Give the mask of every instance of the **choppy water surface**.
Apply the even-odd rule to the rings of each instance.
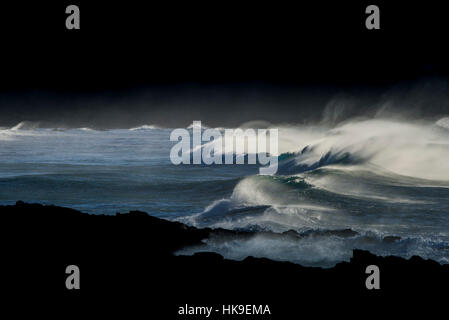
[[[67,206],[91,213],[111,213],[141,210],[162,218],[179,220],[192,225],[251,231],[251,236],[209,239],[202,247],[184,249],[181,253],[213,250],[233,259],[242,259],[249,255],[296,262],[307,265],[328,266],[350,258],[353,248],[367,249],[379,255],[395,255],[406,257],[417,255],[449,264],[449,132],[446,119],[433,123],[410,123],[385,120],[368,120],[349,122],[334,128],[314,126],[285,126],[280,129],[280,158],[278,174],[271,176],[259,176],[257,166],[239,165],[173,165],[168,157],[173,144],[169,139],[171,130],[145,126],[137,128],[99,131],[87,128],[73,129],[40,128],[22,124],[0,130],[0,204],[11,204],[18,200]]]

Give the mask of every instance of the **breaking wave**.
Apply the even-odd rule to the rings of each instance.
[[[23,121],[10,128],[10,130],[14,131],[21,130],[32,130],[38,128],[39,128],[40,124],[39,122],[25,121]]]
[[[143,130],[148,130],[159,129],[159,127],[154,125],[143,125],[141,126],[136,127],[128,129],[132,131]]]
[[[449,118],[443,118],[434,123],[410,122],[377,119],[349,121],[332,128],[324,127],[301,127],[285,126],[279,130],[279,148],[283,152],[279,157],[279,169],[275,176],[249,176],[242,178],[234,188],[230,197],[216,200],[199,213],[178,219],[192,225],[240,232],[208,239],[203,246],[182,250],[180,254],[189,254],[198,251],[215,251],[231,259],[242,259],[249,255],[296,262],[308,265],[331,266],[340,261],[348,260],[354,248],[366,249],[379,255],[395,255],[406,257],[417,255],[444,263],[449,263],[449,160],[449,131],[443,130]]]

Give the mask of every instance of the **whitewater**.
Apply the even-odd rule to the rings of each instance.
[[[231,259],[243,259],[248,256],[264,257],[306,265],[328,267],[349,259],[354,248],[365,249],[379,255],[394,255],[407,258],[416,255],[449,264],[449,118],[416,121],[379,118],[347,120],[335,125],[322,123],[293,125],[264,123],[265,127],[279,129],[279,167],[276,176],[258,175],[258,165],[173,165],[168,157],[173,143],[169,139],[172,129],[150,124],[128,129],[96,130],[92,128],[42,128],[38,123],[22,122],[10,128],[0,128],[0,204],[11,204],[18,200],[67,206],[95,214],[110,214],[132,210],[141,210],[153,215],[199,227],[220,228],[241,231],[233,234],[219,233],[199,246],[184,249],[176,254],[192,254],[199,251],[215,251]]]

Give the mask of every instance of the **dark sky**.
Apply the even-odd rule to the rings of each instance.
[[[107,1],[84,1],[24,2],[14,5],[2,5],[0,16],[1,50],[0,107],[0,125],[11,125],[23,120],[40,120],[62,123],[66,125],[125,126],[146,122],[177,126],[195,119],[203,120],[215,125],[243,122],[252,119],[298,122],[317,114],[335,97],[350,96],[354,108],[363,108],[367,104],[375,104],[390,96],[418,95],[422,101],[435,96],[444,97],[449,71],[447,43],[448,27],[445,8],[430,1],[414,4],[404,1],[375,1],[381,12],[381,30],[370,31],[365,29],[365,8],[371,1],[318,1],[293,3],[289,1],[211,1],[177,2],[124,1],[112,4]],[[81,30],[65,30],[65,6],[78,3],[81,11]],[[423,113],[445,113],[445,106],[422,103],[432,107]]]

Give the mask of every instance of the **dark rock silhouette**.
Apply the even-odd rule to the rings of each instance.
[[[349,318],[383,317],[388,312],[389,316],[403,317],[424,310],[430,318],[431,313],[444,308],[449,286],[449,266],[417,257],[408,260],[396,257],[378,257],[366,251],[354,250],[351,262],[343,262],[330,269],[305,267],[292,263],[249,257],[242,261],[227,260],[215,253],[198,253],[192,256],[177,256],[172,253],[189,245],[201,245],[201,241],[211,236],[224,236],[238,233],[226,230],[199,229],[153,217],[138,211],[112,216],[87,214],[67,208],[19,202],[12,206],[0,206],[2,249],[2,289],[11,303],[22,302],[29,308],[16,310],[34,310],[32,306],[64,308],[74,314],[82,314],[88,309],[103,316],[121,314],[131,317],[138,314],[149,319],[202,319],[206,316],[178,316],[178,308],[186,304],[200,306],[211,306],[220,311],[223,305],[242,304],[269,305],[271,315],[233,315],[214,313],[210,319],[299,319],[307,317],[342,316]],[[65,286],[65,268],[72,264],[78,265],[81,273],[81,290],[67,290]],[[380,290],[368,290],[364,283],[368,276],[365,272],[367,265],[377,265],[380,269]],[[294,232],[286,232],[285,237],[297,236]]]

